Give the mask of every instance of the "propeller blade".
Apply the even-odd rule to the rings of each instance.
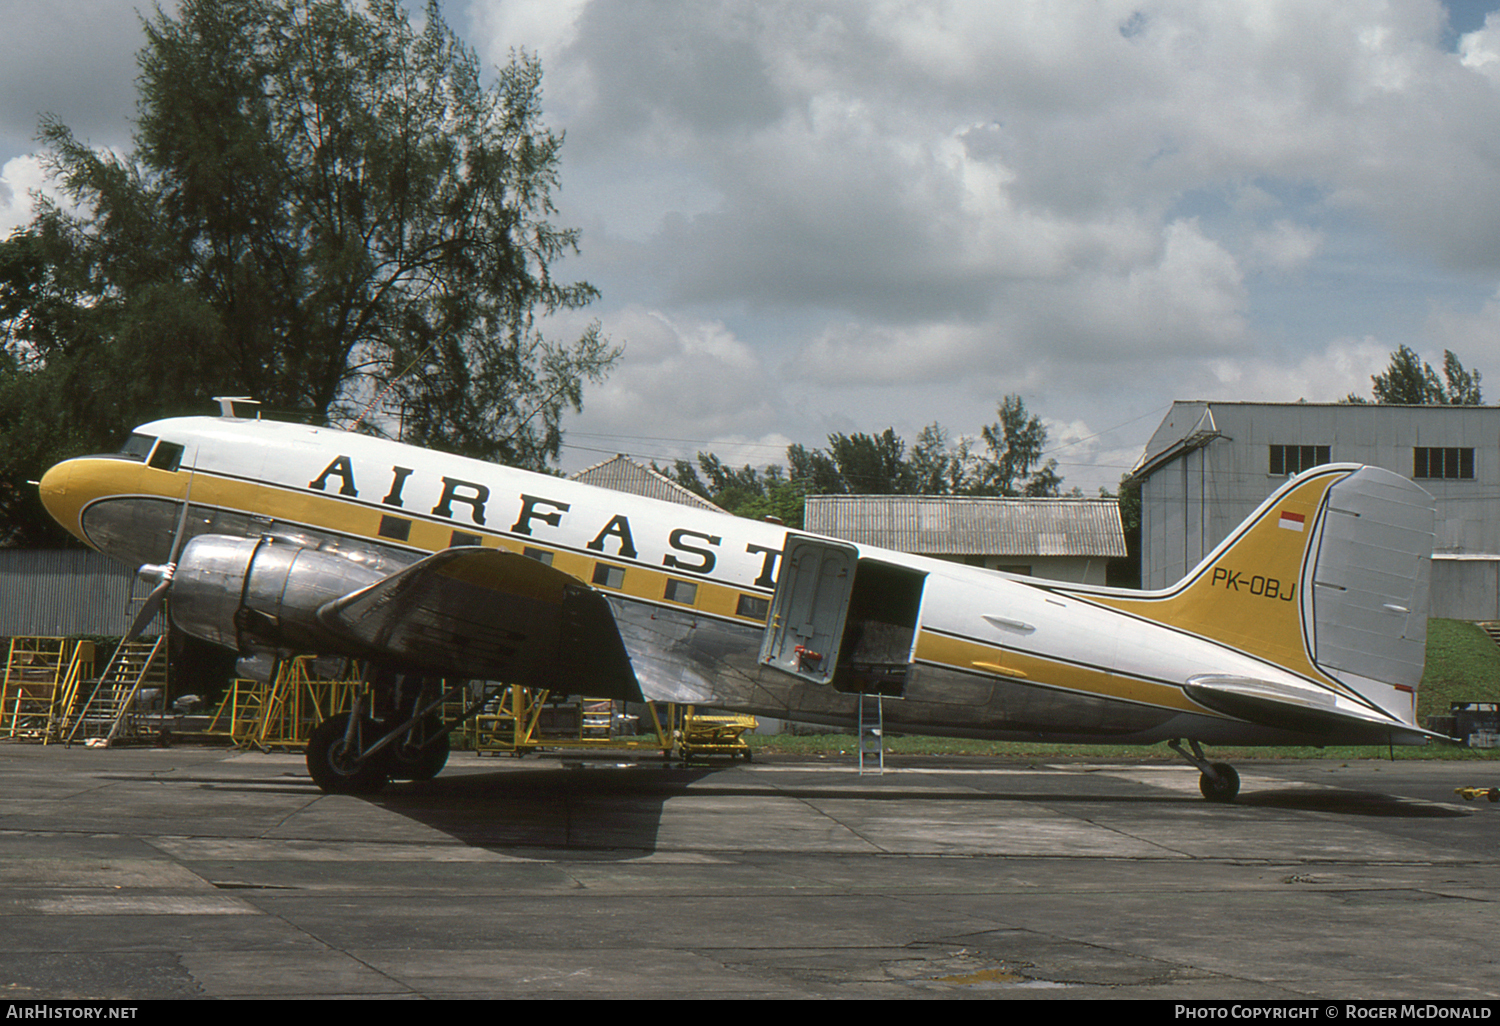
[[[135,641],[155,617],[160,609],[171,586],[171,576],[165,576],[146,598],[141,609],[134,618],[124,638],[125,643]]]
[[[195,478],[197,452],[195,451],[193,460],[189,470],[189,474],[181,511],[175,531],[164,580],[169,583],[173,571],[180,556],[186,522],[190,511],[190,500]]]
[[[186,488],[167,563],[163,565],[142,567],[140,572],[143,577],[153,576],[159,581],[143,602],[142,607],[135,616],[124,638],[125,642],[135,641],[156,617],[167,597],[182,549],[186,523],[190,510],[190,501],[196,470],[196,455],[195,451]]]

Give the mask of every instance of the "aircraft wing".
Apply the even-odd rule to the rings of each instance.
[[[1429,738],[1441,738],[1445,736],[1406,724],[1375,711],[1342,699],[1330,692],[1310,687],[1304,688],[1277,682],[1237,676],[1200,675],[1188,679],[1184,690],[1190,698],[1207,708],[1251,722],[1295,731],[1343,735],[1346,743],[1423,743]]]
[[[329,602],[317,610],[318,620],[353,646],[431,674],[495,680],[600,697],[639,700],[639,691],[611,612],[604,597],[571,576],[519,553],[476,547],[445,549],[369,586]]]

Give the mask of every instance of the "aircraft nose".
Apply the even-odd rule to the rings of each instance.
[[[70,484],[74,473],[76,461],[68,460],[51,467],[43,476],[39,484],[41,501],[48,512],[60,525],[79,538],[83,538],[79,516],[79,505],[76,495],[70,495]]]

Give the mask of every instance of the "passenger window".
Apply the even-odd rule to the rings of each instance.
[[[402,518],[382,514],[378,530],[379,536],[399,541],[409,541],[412,521]]]
[[[601,563],[597,563],[592,576],[592,583],[617,590],[623,586],[624,568]]]
[[[696,582],[691,582],[674,579],[668,579],[665,591],[665,598],[670,601],[691,605],[695,602],[697,586]]]
[[[736,612],[739,616],[764,622],[767,618],[769,610],[769,600],[764,598],[749,595],[741,594],[738,599]]]
[[[149,465],[154,468],[166,471],[174,471],[178,469],[184,449],[182,445],[161,440],[149,459]]]

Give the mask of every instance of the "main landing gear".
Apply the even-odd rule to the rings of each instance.
[[[1209,763],[1196,740],[1189,739],[1188,743],[1192,750],[1191,755],[1183,749],[1181,740],[1173,738],[1167,745],[1201,771],[1200,790],[1205,799],[1215,802],[1228,803],[1235,799],[1239,791],[1240,782],[1237,772],[1227,763]]]
[[[325,720],[314,729],[308,741],[306,759],[309,775],[324,793],[368,794],[380,790],[388,780],[387,759],[369,755],[365,751],[384,733],[374,720],[357,712],[337,714]]]
[[[436,688],[428,688],[421,679],[379,674],[372,679],[372,694],[359,697],[351,711],[334,715],[314,728],[305,751],[309,775],[325,793],[369,794],[380,790],[390,780],[429,781],[445,767],[450,751],[450,731],[462,723],[475,709],[467,709],[460,718],[448,724],[436,712],[446,701],[460,697],[465,688],[461,685],[433,698]],[[372,706],[378,719],[369,713]]]

